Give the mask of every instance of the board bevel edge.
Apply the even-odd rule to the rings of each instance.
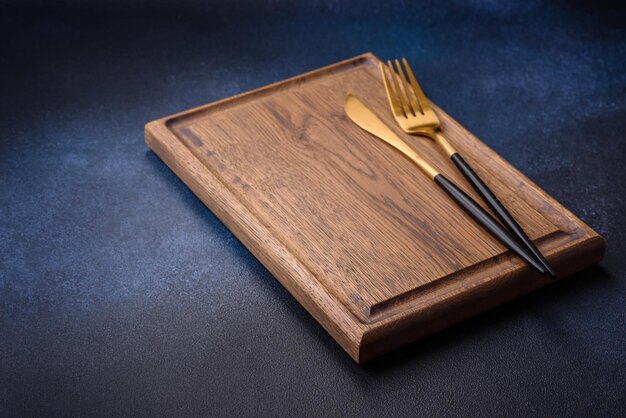
[[[226,226],[346,351],[355,362],[360,363],[367,361],[428,335],[552,283],[549,279],[529,280],[526,267],[522,264],[496,276],[488,276],[476,281],[459,293],[449,294],[433,303],[414,306],[410,309],[372,323],[363,323],[321,285],[312,272],[271,233],[254,214],[245,207],[229,190],[176,136],[167,126],[167,122],[182,115],[258,93],[300,78],[309,77],[364,58],[376,58],[372,53],[367,53],[247,92],[168,116],[148,123],[145,127],[145,142],[165,163]],[[550,254],[551,261],[559,271],[562,278],[600,261],[604,255],[606,244],[604,239],[581,221],[584,235]],[[529,184],[534,187],[569,217],[573,215],[525,176],[518,172]],[[582,252],[586,253],[586,257],[577,257]],[[516,172],[516,168],[505,162]],[[495,151],[496,158],[502,159]]]

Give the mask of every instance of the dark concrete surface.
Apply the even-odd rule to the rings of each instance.
[[[626,111],[626,12],[606,2],[501,2],[482,0],[463,2],[294,2],[81,1],[37,2],[15,1],[0,4],[0,415],[331,416],[626,416],[626,219],[624,211]],[[382,58],[406,55],[432,99],[609,240],[606,261],[559,283],[365,365],[358,367],[219,221],[143,143],[144,122],[289,77],[370,50]]]

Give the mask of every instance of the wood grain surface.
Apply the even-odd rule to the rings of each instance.
[[[349,353],[356,362],[364,361],[549,283],[549,279],[539,276],[478,226],[433,183],[400,154],[354,125],[343,112],[343,102],[348,92],[357,96],[417,151],[477,200],[481,201],[453,165],[428,139],[404,135],[395,125],[390,112],[377,65],[378,59],[370,53],[285,81],[146,124],[146,142]],[[484,179],[563,277],[601,260],[605,246],[603,239],[436,106],[445,135]]]

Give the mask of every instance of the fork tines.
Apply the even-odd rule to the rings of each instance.
[[[406,59],[402,57],[402,62],[408,76],[408,82],[400,63],[396,58],[395,62],[397,73],[394,70],[392,62],[388,60],[386,66],[380,62],[380,66],[386,88],[389,93],[390,102],[396,113],[401,113],[407,117],[422,114],[426,111],[430,110],[430,106],[409,65]]]

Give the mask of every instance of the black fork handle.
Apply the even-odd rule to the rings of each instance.
[[[552,279],[556,279],[557,276],[555,271],[539,250],[517,222],[486,184],[482,180],[465,160],[457,153],[451,156],[452,160],[465,177],[502,223],[509,231],[514,236],[521,242],[545,268]]]
[[[510,249],[532,267],[541,274],[545,275],[547,271],[544,266],[515,239],[486,211],[468,195],[442,175],[438,174],[434,179],[437,184],[454,200],[459,204],[464,211],[468,214],[494,237]]]

